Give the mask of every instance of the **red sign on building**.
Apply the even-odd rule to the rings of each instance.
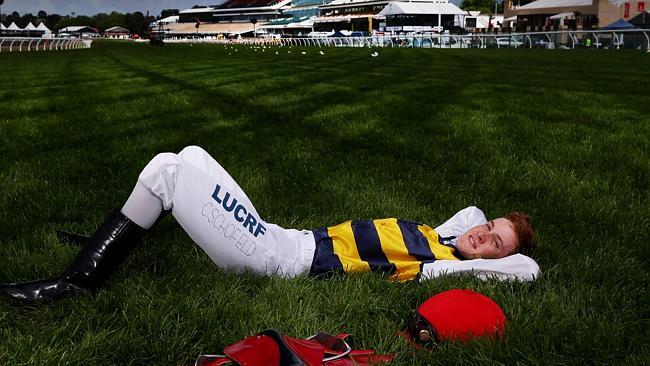
[[[624,18],[628,18],[630,13],[630,3],[627,3],[627,1],[624,5]]]
[[[645,11],[645,2],[641,1],[638,2],[637,10],[638,12],[642,12]]]

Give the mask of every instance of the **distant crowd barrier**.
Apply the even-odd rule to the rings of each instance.
[[[92,40],[88,40],[63,38],[39,38],[17,37],[4,37],[0,39],[0,53],[7,52],[47,51],[81,49],[86,49],[91,47]]]
[[[322,37],[254,38],[226,39],[214,37],[166,39],[166,43],[203,43],[282,46],[341,47],[397,47],[420,48],[531,48],[564,49],[590,48],[595,49],[629,49],[650,50],[650,29],[632,29],[630,30],[600,30],[510,33],[470,34],[462,35],[447,34],[427,35],[391,35],[359,37]]]
[[[597,31],[572,31],[484,34],[455,35],[451,34],[353,37],[290,38],[280,38],[281,44],[289,46],[371,47],[443,48],[526,48],[567,49],[585,48],[602,49],[629,49],[650,50],[650,30],[625,30],[621,31],[599,30]]]

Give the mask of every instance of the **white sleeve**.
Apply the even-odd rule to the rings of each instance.
[[[434,229],[441,237],[460,236],[475,226],[485,224],[487,220],[483,212],[478,208],[474,206],[469,206],[459,211],[444,223]]]
[[[471,274],[481,279],[496,278],[503,281],[511,279],[515,279],[523,281],[534,281],[540,274],[540,269],[537,263],[531,258],[521,254],[515,254],[513,255],[499,259],[478,259],[461,261],[451,260],[438,260],[432,263],[427,263],[423,265],[422,275],[420,280],[427,280],[435,277],[452,274]]]

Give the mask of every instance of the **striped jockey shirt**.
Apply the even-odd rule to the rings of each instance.
[[[453,246],[442,244],[456,238],[440,238],[437,232],[429,226],[416,222],[389,218],[385,219],[350,221],[334,226],[320,228],[313,231],[316,244],[315,252],[310,274],[315,275],[336,271],[348,273],[355,273],[371,271],[387,274],[391,280],[404,281],[417,279],[422,271],[422,265],[441,259],[452,260],[462,260],[463,258]]]

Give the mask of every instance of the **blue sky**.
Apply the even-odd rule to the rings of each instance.
[[[162,9],[171,8],[185,9],[197,5],[210,5],[210,0],[205,1],[197,0],[5,0],[2,6],[2,13],[8,14],[14,11],[18,11],[21,15],[25,13],[30,13],[35,14],[42,9],[49,14],[57,13],[63,15],[68,15],[73,12],[79,15],[93,15],[101,12],[108,13],[112,11],[127,12],[141,11],[146,14],[147,10],[153,15],[159,15]]]
[[[148,10],[152,16],[159,15],[162,9],[173,8],[186,9],[196,5],[211,5],[211,0],[105,0],[6,0],[2,6],[2,12],[8,14],[14,11],[18,11],[21,15],[25,13],[31,13],[35,15],[38,11],[43,10],[50,14],[57,13],[61,15],[69,15],[73,12],[78,15],[93,15],[101,12],[108,13],[112,11],[127,12],[141,11],[146,14]],[[455,3],[459,3],[462,0],[451,0]]]

